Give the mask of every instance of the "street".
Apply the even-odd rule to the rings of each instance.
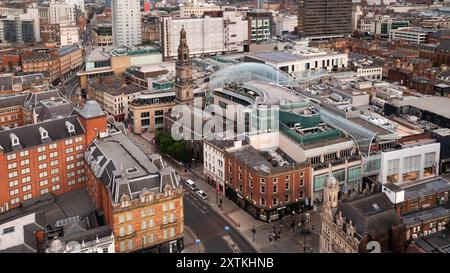
[[[210,253],[235,253],[230,246],[222,237],[229,234],[238,247],[240,252],[249,253],[256,253],[255,249],[228,223],[214,211],[210,209],[208,205],[197,197],[195,197],[193,191],[185,190],[187,191],[184,198],[184,213],[185,225],[191,228],[197,235],[205,246],[205,252]],[[231,229],[228,231],[224,231],[227,225]]]
[[[184,217],[185,225],[191,229],[199,238],[204,246],[207,253],[234,253],[233,249],[224,237],[228,234],[236,245],[240,252],[251,253],[256,253],[255,248],[229,223],[225,219],[212,209],[206,201],[202,200],[192,191],[186,188],[184,184],[182,184],[186,191],[184,199]],[[147,140],[140,136],[129,133],[128,136],[136,145],[148,155],[154,153],[154,146]],[[193,175],[189,172],[185,173],[183,169],[173,165],[169,161],[165,160],[165,162],[176,170],[177,170],[183,181]],[[225,227],[229,227],[229,231],[225,231]]]

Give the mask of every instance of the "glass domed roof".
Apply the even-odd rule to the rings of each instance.
[[[233,82],[236,83],[246,83],[252,81],[261,81],[269,83],[275,83],[284,86],[288,86],[293,87],[298,85],[294,78],[289,75],[288,74],[273,67],[265,64],[250,62],[243,62],[245,63],[240,63],[229,66],[214,73],[210,78],[209,89],[212,90],[223,87],[225,83]]]

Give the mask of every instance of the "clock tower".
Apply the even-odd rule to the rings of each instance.
[[[176,62],[176,77],[175,82],[176,98],[175,100],[177,104],[183,104],[187,105],[192,106],[194,101],[194,97],[192,85],[193,85],[192,72],[192,64],[191,60],[189,56],[189,50],[186,37],[186,32],[183,25],[180,35],[180,43],[178,49],[178,59]]]

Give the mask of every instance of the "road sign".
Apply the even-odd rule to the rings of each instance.
[[[200,245],[201,241],[200,239],[196,239],[195,242],[196,245]]]
[[[224,229],[225,231],[229,231],[230,229],[230,227],[229,226],[225,226]]]

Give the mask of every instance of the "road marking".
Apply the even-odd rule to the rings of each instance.
[[[200,210],[203,214],[207,213],[194,202],[188,198],[185,199],[187,200]]]

